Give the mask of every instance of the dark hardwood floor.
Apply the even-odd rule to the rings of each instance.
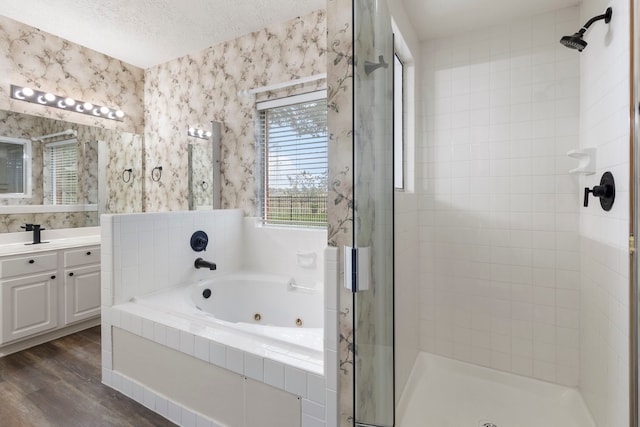
[[[128,426],[134,427],[157,426],[174,426],[174,424],[118,392],[101,384],[101,350],[100,327],[98,326],[5,357],[0,359],[0,426],[15,427],[27,426],[44,427],[53,426],[70,427]]]

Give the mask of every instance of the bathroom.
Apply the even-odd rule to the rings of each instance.
[[[100,213],[146,212],[146,221],[135,215],[106,216],[139,232],[139,253],[130,248],[127,269],[150,262],[151,241],[187,243],[197,224],[209,227],[210,249],[200,256],[217,264],[216,273],[193,269],[194,252],[180,252],[174,261],[194,280],[220,273],[240,262],[231,255],[241,249],[216,229],[238,227],[247,243],[263,230],[246,218],[255,215],[254,133],[252,120],[233,120],[253,110],[253,100],[238,92],[326,73],[326,81],[305,83],[285,91],[327,89],[329,144],[328,228],[313,243],[318,273],[323,275],[325,336],[323,374],[311,373],[316,390],[327,389],[322,397],[302,391],[301,425],[394,425],[446,425],[536,425],[536,407],[521,410],[532,418],[518,421],[488,405],[473,411],[461,401],[428,406],[431,368],[488,367],[487,372],[513,375],[506,381],[533,380],[543,395],[557,385],[576,392],[574,403],[590,421],[575,425],[636,426],[634,407],[628,409],[636,380],[631,374],[637,324],[628,320],[637,304],[628,297],[635,259],[629,256],[629,228],[634,223],[629,148],[630,37],[629,31],[634,2],[493,2],[475,9],[435,8],[419,0],[388,1],[390,19],[385,19],[383,1],[374,6],[361,2],[333,0],[300,14],[301,19],[274,21],[268,30],[286,46],[305,46],[304,61],[277,62],[266,76],[260,66],[221,60],[221,51],[230,57],[246,55],[244,49],[265,41],[237,38],[209,49],[207,44],[165,64],[137,67],[54,37],[7,18],[0,20],[1,40],[12,59],[4,62],[1,109],[80,124],[131,134],[141,146],[115,168],[104,193],[114,204],[94,207]],[[357,43],[377,38],[354,26],[352,13],[362,13],[355,22],[394,27],[395,48],[404,64],[404,189],[395,191],[395,267],[395,288],[382,304],[365,302],[364,311],[356,308],[365,288],[354,295],[343,286],[344,247],[368,245],[352,235],[370,232],[376,240],[380,217],[352,211],[355,192],[359,211],[376,204],[360,197],[369,190],[376,195],[376,180],[366,180],[354,142],[353,130],[387,135],[382,119],[367,127],[367,112],[361,121],[358,107],[376,104],[357,91],[368,85],[368,72],[352,69],[352,31],[360,36],[355,45],[373,62],[390,46],[365,48]],[[176,153],[176,142],[187,142],[187,127],[206,127],[213,121],[222,123],[220,206],[229,213],[180,212],[189,208],[187,149]],[[127,114],[122,122],[110,122],[9,99],[10,84],[29,85],[98,104],[118,106]],[[382,306],[381,336],[395,338],[392,351],[372,352],[373,365],[396,376],[368,376],[366,350],[353,357],[360,327],[369,328]],[[605,170],[615,176],[616,198],[610,211],[603,211],[593,194],[583,208],[584,189],[598,185]],[[595,21],[584,36],[589,45],[580,53],[557,42],[609,7],[613,10],[611,22]],[[595,147],[595,172],[569,174],[580,162],[566,153]],[[151,279],[137,271],[135,286],[122,294],[125,300],[154,290],[161,275]],[[26,222],[55,223],[12,208],[12,229]],[[55,51],[63,67],[45,67],[33,57]],[[289,51],[259,44],[264,61]],[[286,246],[281,255],[293,261],[287,268],[296,269],[298,248]],[[135,190],[123,189],[122,171],[131,167]],[[185,426],[203,411],[185,412],[184,419],[169,418]],[[267,251],[282,234],[254,243]],[[257,255],[251,255],[247,268],[266,268]],[[497,390],[494,397],[505,406],[520,407],[506,398]],[[357,380],[354,400],[354,365],[366,366]],[[390,67],[372,71],[372,79],[389,74]],[[116,238],[103,234],[103,293],[105,278],[105,239]],[[119,197],[133,193],[135,201],[121,203]],[[109,143],[115,160],[123,150]],[[360,397],[376,402],[374,412]],[[209,67],[220,74],[201,72]]]

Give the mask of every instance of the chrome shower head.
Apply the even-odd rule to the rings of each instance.
[[[607,24],[611,21],[612,13],[612,8],[608,7],[604,14],[591,18],[579,31],[570,36],[563,36],[560,41],[561,44],[569,48],[578,50],[580,52],[587,46],[587,42],[583,38],[584,34],[591,25],[595,22],[600,20],[604,20]]]

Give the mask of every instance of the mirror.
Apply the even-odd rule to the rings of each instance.
[[[213,121],[212,124],[212,135],[208,139],[204,139],[193,137],[189,137],[188,152],[188,161],[189,169],[188,180],[189,194],[188,198],[189,210],[207,210],[220,208],[220,193],[221,189],[220,176],[220,156],[221,134],[221,123]]]
[[[30,191],[19,197],[0,193],[0,228],[0,232],[17,232],[24,223],[41,223],[44,229],[70,228],[99,225],[99,215],[103,213],[142,212],[142,136],[31,115],[0,110],[0,142],[19,140],[29,142],[30,154],[25,157],[25,166],[30,169],[24,182],[31,182]],[[132,169],[131,175],[125,184],[122,180],[121,169]]]
[[[11,198],[26,198],[31,197],[31,141],[26,139],[5,137],[0,135],[0,197]]]

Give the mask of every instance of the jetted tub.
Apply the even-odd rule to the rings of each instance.
[[[297,284],[291,277],[243,272],[227,274],[134,298],[130,302],[117,305],[113,308],[215,341],[237,349],[275,360],[318,374],[323,374],[323,290],[321,285]]]

